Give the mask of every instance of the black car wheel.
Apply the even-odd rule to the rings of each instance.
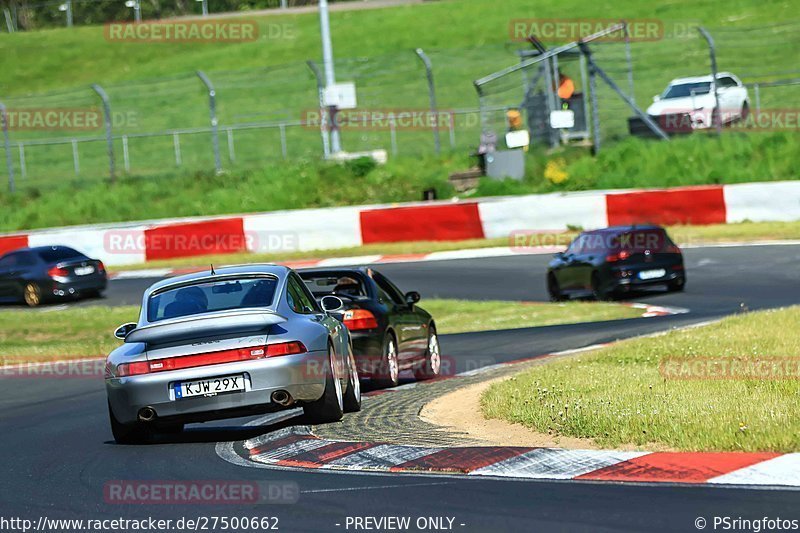
[[[680,277],[674,280],[673,280],[668,283],[668,290],[671,292],[680,292],[684,291],[685,287],[686,281],[684,277]]]
[[[550,299],[554,302],[558,302],[563,301],[566,299],[560,288],[559,284],[554,274],[550,273],[547,278],[547,287]]]
[[[591,277],[591,289],[593,298],[598,301],[608,300],[612,299],[614,294],[613,291],[604,290],[602,287],[602,284],[600,276],[597,272],[594,272]]]
[[[398,357],[397,344],[393,333],[389,332],[384,340],[382,358],[379,370],[379,375],[375,382],[379,387],[385,388],[396,387],[399,383],[399,361]]]
[[[109,418],[113,437],[118,444],[142,444],[147,442],[153,434],[152,428],[144,424],[137,422],[130,424],[123,424],[116,419],[109,402],[108,407]]]
[[[37,284],[32,282],[29,282],[24,286],[23,291],[23,297],[24,301],[28,306],[33,307],[40,305],[42,300],[41,291]]]
[[[357,412],[361,410],[361,401],[362,401],[359,377],[356,364],[351,347],[351,351],[348,360],[348,385],[343,397],[344,412]]]
[[[314,423],[318,423],[337,422],[343,418],[344,410],[344,398],[336,364],[335,363],[332,346],[329,343],[328,350],[328,358],[325,388],[322,397],[316,401],[304,406],[304,414]]]

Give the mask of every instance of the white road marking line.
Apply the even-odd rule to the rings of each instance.
[[[359,487],[348,487],[328,489],[317,489],[300,491],[301,494],[309,494],[335,492],[343,492],[367,490],[374,490],[398,488],[413,487],[421,487],[445,485],[450,485],[455,483],[455,481],[451,481],[447,482],[416,483],[410,484],[382,485]]]
[[[161,278],[170,276],[175,269],[164,268],[162,269],[146,269],[130,271],[120,271],[111,274],[110,279],[114,280],[117,279],[131,279],[154,278]]]
[[[360,256],[340,258],[332,258],[320,260],[316,266],[319,267],[326,267],[345,266],[357,264],[370,264],[378,262],[384,256],[378,255],[369,255],[365,256]]]

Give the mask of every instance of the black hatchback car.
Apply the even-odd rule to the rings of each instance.
[[[32,307],[37,306],[44,302],[82,296],[99,296],[107,285],[107,274],[103,263],[66,246],[47,246],[17,249],[0,257],[0,302],[23,302]]]
[[[390,387],[399,384],[399,373],[404,370],[412,370],[418,379],[432,378],[441,374],[441,355],[435,323],[430,314],[418,306],[420,295],[416,292],[403,293],[387,278],[373,268],[360,267],[356,268],[326,268],[299,270],[299,274],[315,297],[320,300],[326,296],[338,296],[344,304],[343,309],[335,313],[350,331],[359,374],[362,378],[370,378],[377,386]]]
[[[682,252],[669,237],[664,228],[654,225],[614,227],[584,232],[574,239],[565,252],[556,254],[549,266],[547,274],[547,289],[552,300],[562,300],[570,296],[592,296],[598,299],[614,298],[637,289],[655,285],[665,285],[669,291],[682,291],[686,283],[686,277]]]

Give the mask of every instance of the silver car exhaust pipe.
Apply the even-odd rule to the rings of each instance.
[[[272,402],[280,405],[286,407],[291,405],[295,402],[288,392],[281,390],[272,393],[271,398]]]
[[[140,410],[138,414],[138,418],[140,422],[151,422],[155,419],[157,415],[154,409],[150,407],[145,407]]]

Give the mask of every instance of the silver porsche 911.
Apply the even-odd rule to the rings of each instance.
[[[107,357],[105,378],[111,427],[115,440],[120,443],[143,442],[156,432],[181,432],[185,423],[258,414],[300,406],[314,422],[337,421],[348,411],[359,411],[361,403],[361,393],[349,332],[341,322],[329,315],[343,304],[337,297],[327,297],[319,304],[296,273],[289,268],[272,265],[245,265],[224,268],[167,279],[154,284],[145,292],[138,322],[120,326],[114,334],[126,342]]]

